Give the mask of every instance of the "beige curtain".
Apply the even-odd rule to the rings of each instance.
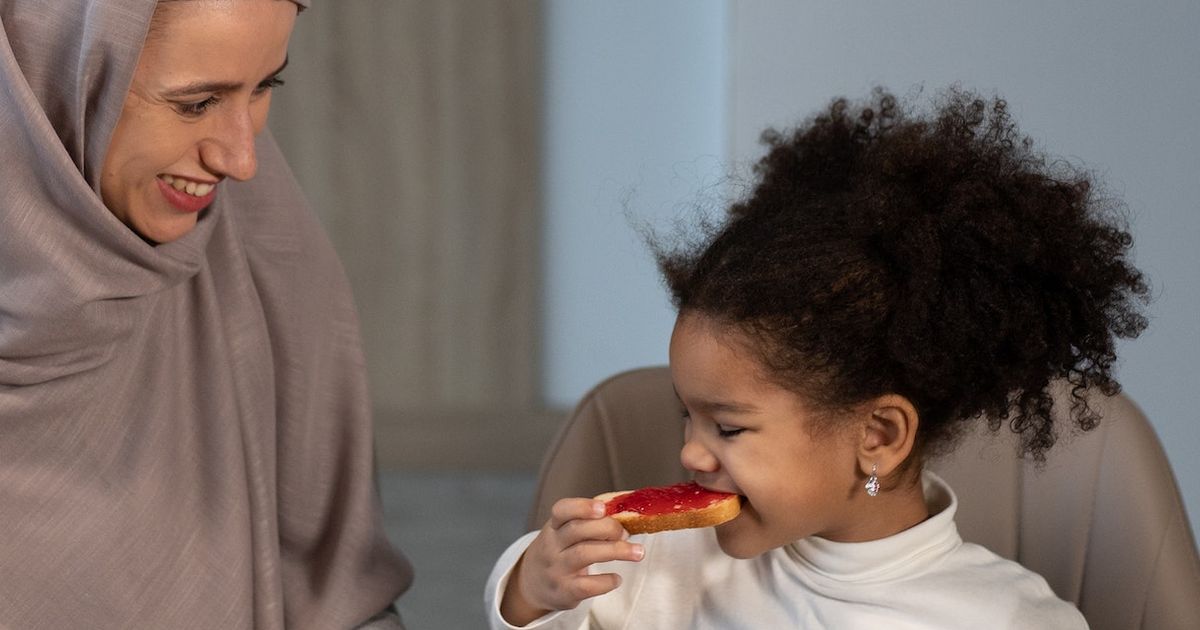
[[[539,245],[538,170],[540,75],[540,9],[538,0],[324,0],[302,15],[292,41],[285,85],[274,96],[271,125],[298,178],[328,230],[347,267],[359,307],[375,405],[379,458],[386,467],[529,466],[536,462],[555,417],[540,410],[537,317]]]

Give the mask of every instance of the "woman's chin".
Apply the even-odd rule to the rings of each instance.
[[[127,224],[135,233],[144,240],[152,244],[165,244],[179,239],[189,233],[195,228],[198,218],[196,214],[189,214],[171,217],[170,219],[152,220],[142,222],[135,220]]]

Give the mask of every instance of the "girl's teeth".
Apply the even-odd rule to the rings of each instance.
[[[181,179],[177,179],[170,184],[177,190],[181,191],[185,191],[187,184],[187,182]]]
[[[197,185],[194,195],[202,197],[207,195],[212,190],[214,186],[213,184],[204,183]]]

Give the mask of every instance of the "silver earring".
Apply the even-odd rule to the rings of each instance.
[[[877,474],[877,465],[873,463],[871,473],[864,487],[869,496],[874,497],[878,495],[880,490],[880,483]]]

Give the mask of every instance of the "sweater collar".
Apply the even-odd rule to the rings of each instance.
[[[931,515],[928,519],[906,530],[879,540],[852,543],[836,542],[814,536],[797,541],[786,547],[787,554],[801,566],[836,581],[864,583],[889,581],[921,573],[938,563],[962,544],[954,521],[957,505],[957,498],[946,482],[933,473],[927,471],[922,474],[923,493]]]

